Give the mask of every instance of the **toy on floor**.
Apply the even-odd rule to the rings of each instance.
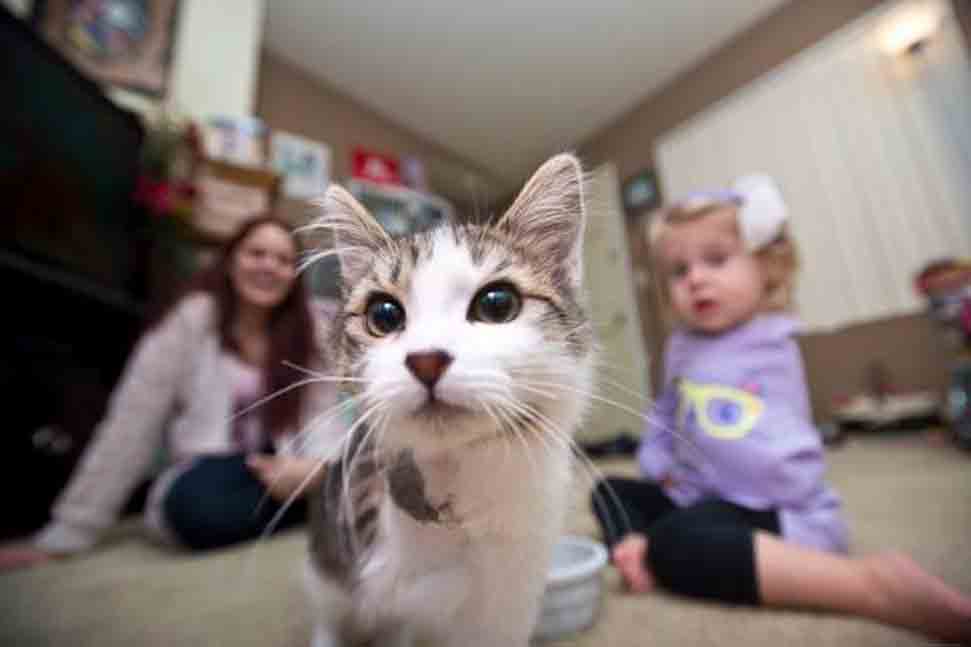
[[[971,259],[943,259],[929,264],[915,278],[915,289],[927,300],[928,312],[932,319],[939,323],[956,349],[951,375],[951,381],[947,401],[947,418],[957,444],[971,450]]]

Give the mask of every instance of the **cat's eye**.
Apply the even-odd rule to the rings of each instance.
[[[507,283],[493,283],[482,288],[475,296],[470,306],[468,317],[469,321],[477,321],[489,323],[504,323],[514,320],[519,314],[522,307],[522,298],[514,286]]]
[[[398,301],[387,295],[382,294],[371,297],[366,309],[366,319],[368,331],[374,336],[381,337],[404,328],[405,320],[405,311]]]

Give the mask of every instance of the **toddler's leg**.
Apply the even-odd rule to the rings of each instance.
[[[908,557],[898,554],[883,554],[859,558],[846,557],[805,548],[781,540],[766,533],[758,532],[755,536],[755,552],[761,598],[766,605],[823,609],[865,617],[891,625],[909,629],[940,640],[971,642],[971,597],[954,589],[938,578],[928,573]]]

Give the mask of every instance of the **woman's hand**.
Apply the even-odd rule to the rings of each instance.
[[[247,466],[266,487],[271,496],[278,501],[283,502],[300,490],[301,494],[308,491],[317,485],[322,477],[325,470],[320,460],[312,458],[282,455],[258,454],[252,454],[247,457]]]
[[[0,573],[20,568],[27,568],[53,560],[56,556],[27,542],[14,542],[0,546]]]

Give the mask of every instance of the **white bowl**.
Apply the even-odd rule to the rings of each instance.
[[[594,624],[602,601],[602,571],[608,560],[607,551],[602,544],[587,538],[575,536],[563,536],[555,544],[540,613],[532,637],[537,640],[551,640],[561,638],[587,629]]]

